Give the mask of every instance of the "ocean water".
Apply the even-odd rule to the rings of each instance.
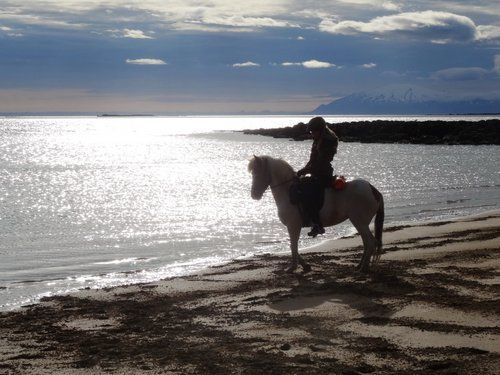
[[[96,288],[151,281],[192,272],[237,258],[263,253],[289,252],[286,229],[279,223],[272,195],[268,191],[260,202],[250,199],[251,178],[247,170],[248,159],[254,154],[284,158],[296,169],[302,167],[308,158],[311,143],[242,134],[233,130],[289,126],[309,119],[304,117],[226,117],[106,118],[74,117],[70,118],[0,118],[0,310],[8,310],[38,301],[41,297],[65,293],[84,288]],[[385,196],[387,224],[454,217],[499,208],[500,146],[440,146],[341,143],[334,164],[336,172],[350,179],[360,177],[370,180]],[[349,222],[327,229],[326,239],[333,239],[355,232]],[[318,244],[321,239],[309,239],[303,230],[300,248]],[[373,118],[372,117],[326,117],[329,122]]]

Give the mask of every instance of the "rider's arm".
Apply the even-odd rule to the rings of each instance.
[[[324,140],[320,145],[320,150],[318,153],[318,160],[319,164],[331,163],[337,150],[337,144],[338,143],[333,140]]]
[[[310,158],[308,162],[305,167],[301,169],[297,172],[297,176],[301,177],[299,176],[305,175],[312,172],[312,166],[314,158],[316,157],[315,155],[316,151],[314,142],[311,149]]]

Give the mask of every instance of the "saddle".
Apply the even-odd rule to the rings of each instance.
[[[297,205],[301,214],[304,227],[311,226],[311,212],[319,212],[324,203],[324,194],[327,189],[344,190],[346,183],[346,179],[342,176],[338,176],[334,175],[332,178],[332,182],[325,187],[319,180],[313,177],[307,177],[297,178],[290,187],[289,193],[290,201],[293,205]]]

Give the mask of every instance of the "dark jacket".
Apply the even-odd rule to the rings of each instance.
[[[337,151],[338,143],[338,138],[334,132],[327,127],[323,131],[320,138],[313,142],[309,161],[304,168],[298,171],[298,176],[308,174],[321,179],[329,179],[333,174],[333,169],[331,165],[333,158]]]

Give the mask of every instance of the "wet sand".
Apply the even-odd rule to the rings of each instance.
[[[305,374],[426,373],[493,374],[500,371],[500,211],[450,221],[422,223],[410,226],[387,227],[384,236],[385,253],[377,267],[366,275],[353,271],[362,251],[359,236],[324,243],[303,253],[313,270],[309,273],[285,274],[290,255],[265,255],[212,268],[200,274],[160,281],[155,283],[93,291],[83,291],[73,295],[48,298],[38,304],[0,315],[0,373],[13,374],[63,373],[74,374],[102,373],[257,374]]]

